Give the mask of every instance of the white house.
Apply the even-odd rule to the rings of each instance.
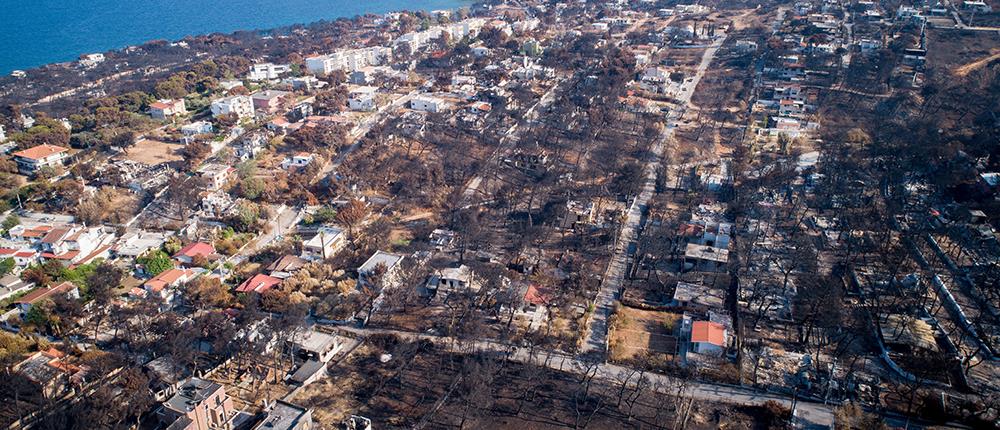
[[[41,168],[48,167],[61,166],[69,155],[69,150],[64,147],[47,144],[42,144],[17,152],[13,154],[15,162],[17,163],[18,169],[22,174],[29,175],[36,173]]]
[[[149,112],[152,118],[161,120],[165,120],[169,117],[186,113],[186,107],[184,99],[173,100],[165,99],[150,104],[150,108]]]
[[[691,351],[700,354],[720,356],[724,351],[727,344],[727,330],[725,326],[717,322],[705,321],[696,321],[691,324],[691,335],[690,339],[691,345]]]
[[[207,121],[199,121],[188,124],[181,127],[181,132],[186,136],[195,136],[193,135],[212,133],[214,130],[212,123]]]
[[[206,180],[209,189],[214,190],[221,189],[229,180],[235,169],[229,166],[216,163],[209,163],[198,169],[198,174]]]
[[[448,106],[447,102],[439,98],[427,96],[418,96],[411,99],[410,104],[411,109],[419,111],[430,112],[439,112],[446,109]]]
[[[95,53],[93,54],[86,54],[81,56],[79,60],[80,65],[85,68],[92,68],[101,63],[105,61],[105,56],[101,53]]]
[[[28,291],[34,287],[34,283],[22,281],[19,276],[12,274],[8,274],[0,279],[0,300],[4,300],[15,295]]]
[[[211,111],[214,117],[218,117],[226,115],[233,114],[240,118],[252,117],[255,113],[253,100],[249,96],[243,95],[237,95],[214,100],[211,104]]]
[[[990,5],[983,0],[965,0],[961,6],[965,9],[972,10],[979,13],[990,13],[992,10]]]
[[[377,251],[358,268],[358,286],[360,287],[369,285],[371,278],[377,267],[384,267],[385,271],[382,276],[383,285],[388,285],[395,282],[398,274],[398,268],[404,257],[403,256],[382,251]]]
[[[41,287],[34,290],[23,296],[15,302],[22,317],[28,313],[33,305],[47,299],[51,299],[59,295],[65,295],[77,300],[80,296],[78,287],[70,282],[66,281],[54,287]]]
[[[376,90],[374,87],[366,86],[357,88],[350,92],[348,100],[348,106],[351,110],[358,111],[374,111],[376,108],[375,94]]]
[[[392,49],[387,47],[377,46],[339,51],[330,54],[313,56],[305,59],[306,65],[308,71],[315,74],[322,75],[328,74],[336,70],[344,70],[347,72],[353,72],[368,66],[376,66],[384,64],[392,55]]]
[[[302,251],[300,257],[306,260],[324,260],[332,256],[346,244],[346,234],[342,229],[331,226],[319,226],[316,236],[302,243]]]
[[[8,248],[0,248],[0,260],[11,258],[14,262],[16,266],[21,268],[26,267],[37,262],[39,255],[37,251],[29,248],[18,249]]]
[[[278,79],[281,74],[291,71],[291,67],[286,64],[282,65],[278,65],[271,63],[264,63],[260,64],[256,64],[250,67],[250,71],[248,75],[248,80],[255,81],[261,81]]]
[[[295,169],[304,167],[309,165],[315,158],[315,154],[304,152],[300,152],[289,157],[282,161],[281,166],[282,169]]]
[[[65,265],[87,263],[98,257],[106,257],[109,253],[115,235],[107,231],[102,226],[90,227],[71,224],[53,228],[41,239],[40,246],[42,252],[41,257],[46,260],[55,260]]]
[[[486,47],[480,46],[472,48],[472,52],[473,56],[479,58],[488,56],[490,53],[490,49]]]

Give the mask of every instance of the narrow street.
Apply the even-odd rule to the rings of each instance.
[[[508,360],[544,367],[554,370],[576,374],[592,373],[598,379],[611,382],[631,381],[630,386],[639,378],[636,370],[628,367],[578,358],[561,352],[513,346],[489,340],[465,341],[453,338],[395,330],[338,326],[338,330],[356,336],[383,334],[393,335],[409,341],[428,340],[450,352],[465,354],[475,351],[503,354]],[[794,404],[796,408],[796,417],[800,428],[834,428],[834,406],[790,397],[782,394],[760,392],[744,387],[684,380],[657,373],[643,373],[651,381],[651,388],[661,393],[676,394],[679,389],[683,397],[702,401],[741,405],[761,405],[768,401],[777,401],[790,408]]]
[[[654,146],[653,153],[644,170],[646,179],[641,192],[635,199],[630,207],[615,245],[614,253],[605,274],[601,288],[595,300],[595,307],[588,324],[589,333],[581,349],[580,354],[605,354],[607,346],[608,320],[613,313],[615,303],[622,288],[630,257],[631,244],[637,239],[641,226],[641,221],[648,202],[654,194],[658,167],[666,145],[672,140],[676,126],[676,121],[681,118],[689,105],[695,89],[700,81],[726,36],[723,32],[704,53],[696,73],[691,82],[686,85],[683,91],[677,98],[683,107],[668,117],[666,126],[661,137]]]

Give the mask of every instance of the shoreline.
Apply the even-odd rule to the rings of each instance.
[[[196,33],[190,33],[180,36],[160,36],[125,44],[116,44],[112,47],[104,48],[97,47],[84,51],[76,51],[72,54],[65,54],[65,59],[45,62],[29,66],[5,65],[0,65],[0,77],[5,78],[16,72],[23,72],[27,73],[36,72],[52,66],[62,66],[74,63],[82,56],[92,54],[101,54],[105,55],[114,54],[126,54],[127,50],[141,47],[153,42],[164,41],[169,44],[179,43],[187,39],[211,36],[215,35],[230,36],[246,33],[255,34],[259,37],[290,32],[295,27],[306,27],[318,24],[331,23],[342,19],[353,20],[361,16],[370,15],[384,17],[390,14],[402,12],[429,12],[433,10],[446,10],[453,11],[465,8],[471,8],[476,4],[476,0],[440,0],[456,4],[449,7],[433,7],[413,9],[411,4],[404,8],[397,8],[388,10],[363,13],[346,13],[342,15],[316,19],[307,22],[298,21],[275,25],[264,24],[260,27],[252,28],[238,28],[230,30],[201,31]],[[42,52],[52,52],[52,46],[38,48]]]

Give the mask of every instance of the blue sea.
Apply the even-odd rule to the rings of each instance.
[[[155,39],[177,40],[186,36],[220,32],[227,33],[239,30],[268,29],[293,24],[347,17],[368,13],[382,13],[400,10],[427,10],[450,9],[471,5],[470,0],[170,0],[0,0],[0,19],[4,33],[0,40],[0,75],[18,69],[27,69],[50,63],[76,60],[81,54],[117,49]]]

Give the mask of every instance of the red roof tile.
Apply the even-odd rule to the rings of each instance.
[[[13,156],[35,160],[41,159],[56,154],[68,151],[67,148],[59,146],[46,144],[42,144],[20,151],[14,153]]]
[[[33,304],[54,294],[61,293],[66,293],[75,288],[75,285],[69,282],[64,282],[54,287],[44,287],[35,289],[23,296],[14,303],[23,304]]]
[[[697,321],[692,324],[691,342],[707,342],[721,347],[725,346],[725,328],[722,324],[706,321]]]
[[[183,257],[193,258],[198,255],[201,255],[207,257],[215,253],[215,249],[213,245],[202,242],[194,242],[184,247],[174,255],[174,258],[185,256]]]
[[[282,281],[281,279],[262,274],[258,274],[243,282],[235,291],[244,293],[255,292],[262,293],[280,284]]]
[[[524,301],[537,305],[544,305],[548,303],[550,299],[547,294],[546,294],[534,285],[529,285],[524,297]]]
[[[149,280],[144,284],[147,290],[153,292],[157,292],[161,291],[168,286],[172,285],[186,275],[190,273],[188,270],[174,268],[163,272]]]

